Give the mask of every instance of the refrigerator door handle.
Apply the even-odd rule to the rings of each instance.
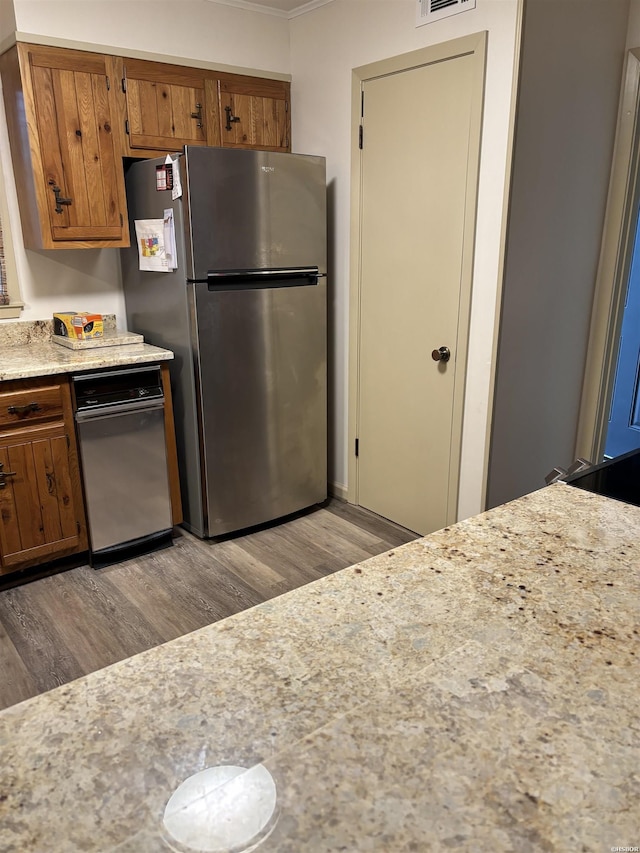
[[[281,269],[260,269],[221,271],[209,271],[207,277],[208,289],[213,291],[243,289],[256,289],[314,285],[318,284],[318,278],[323,277],[317,266],[313,267],[287,268]]]

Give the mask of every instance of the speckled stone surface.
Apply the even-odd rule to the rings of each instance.
[[[235,616],[8,709],[0,714],[0,847],[3,851],[78,850],[160,851],[169,849],[162,828],[163,809],[173,790],[189,775],[215,764],[265,765],[277,782],[279,814],[274,832],[257,848],[262,851],[597,851],[640,843],[640,665],[640,509],[559,484],[354,566]]]
[[[97,348],[69,349],[51,341],[53,326],[52,320],[36,321],[17,321],[0,323],[0,380],[22,379],[116,366],[159,361],[172,359],[174,355],[170,351],[140,342],[114,346],[102,346]],[[116,335],[116,315],[104,315],[105,334]]]
[[[140,334],[129,332],[118,332],[117,330],[109,331],[105,330],[104,334],[99,337],[80,340],[53,334],[51,336],[51,342],[78,351],[98,348],[110,346],[116,346],[143,343],[145,338]]]

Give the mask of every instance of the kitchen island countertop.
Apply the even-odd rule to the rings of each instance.
[[[144,343],[137,343],[77,350],[68,348],[51,341],[52,321],[19,321],[0,324],[0,381],[70,373],[112,367],[171,360],[174,356],[171,351]]]
[[[156,851],[168,850],[161,819],[168,797],[184,778],[214,764],[264,765],[275,779],[279,818],[259,851],[474,851],[603,850],[640,843],[640,665],[640,509],[558,483],[496,509],[390,551],[239,614],[0,712],[0,847],[3,851],[80,850]]]

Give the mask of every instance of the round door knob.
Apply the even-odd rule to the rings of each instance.
[[[448,362],[451,356],[449,348],[445,346],[442,346],[438,349],[434,349],[431,354],[432,359],[437,362],[441,361],[444,362]]]

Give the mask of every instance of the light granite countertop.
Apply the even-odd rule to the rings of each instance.
[[[69,373],[103,368],[161,361],[174,359],[173,353],[168,350],[143,343],[127,343],[115,346],[107,346],[84,349],[71,349],[51,341],[52,320],[6,322],[0,323],[0,381]],[[115,335],[115,316],[105,315],[105,330],[108,335]]]
[[[640,509],[559,483],[347,569],[237,615],[3,711],[0,715],[0,848],[4,851],[155,851],[187,849],[166,841],[161,821],[169,795],[187,777],[214,764],[263,765],[275,779],[278,806],[276,826],[258,850],[300,853],[327,851],[602,851],[640,844]]]

